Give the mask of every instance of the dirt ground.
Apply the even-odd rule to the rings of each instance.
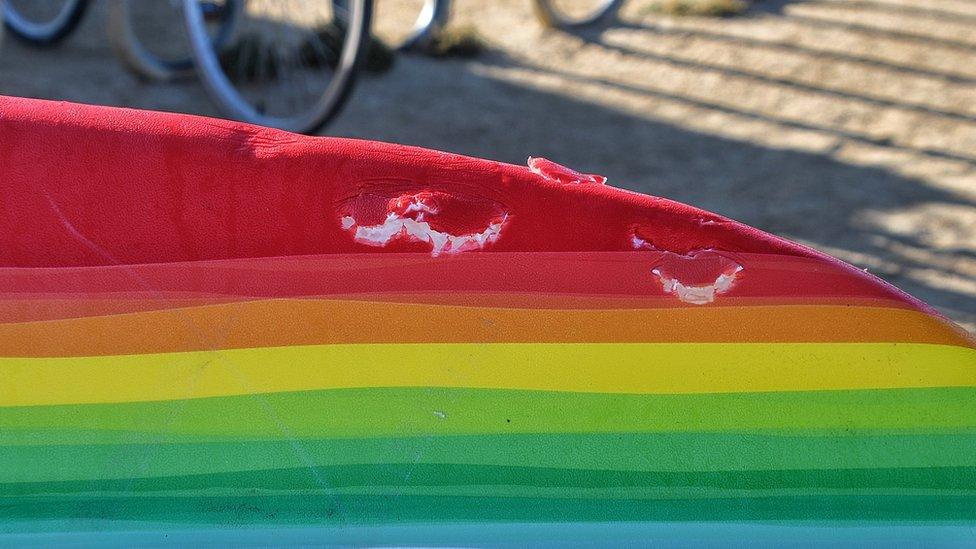
[[[533,18],[528,0],[456,0],[455,20],[475,25],[490,46],[485,54],[473,60],[439,60],[402,55],[391,72],[364,78],[343,115],[327,129],[327,133],[413,144],[518,163],[540,155],[582,170],[607,175],[612,185],[688,202],[821,249],[876,274],[937,307],[971,331],[976,331],[976,6],[973,0],[762,0],[740,18],[715,19],[662,16],[647,8],[655,0],[630,0],[617,23],[579,37],[543,30]],[[0,49],[0,93],[213,115],[219,114],[196,82],[160,85],[138,81],[114,61],[104,33],[104,7],[90,14],[80,31],[59,48],[43,51],[28,49],[7,39]]]

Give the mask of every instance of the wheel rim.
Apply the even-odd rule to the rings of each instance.
[[[149,6],[155,9],[165,8],[167,3],[158,0],[152,3],[134,0],[122,0],[113,6],[116,11],[110,12],[110,27],[117,45],[123,52],[124,59],[142,75],[156,79],[165,80],[193,73],[194,66],[181,15],[181,0],[169,0],[170,15],[179,18],[175,19],[165,17],[166,13],[133,11],[138,8],[144,10]],[[228,9],[216,14],[214,25],[215,32],[210,33],[212,46],[217,52],[229,41],[233,33],[236,10]],[[170,28],[174,23],[178,32],[167,34],[161,39],[157,37],[161,30]],[[155,40],[145,39],[157,35]],[[173,46],[178,43],[182,48]]]
[[[271,44],[272,50],[264,52],[265,43],[258,42],[256,54],[251,58],[255,74],[227,74],[235,70],[220,59],[217,52],[209,45],[210,37],[206,35],[200,0],[183,0],[187,27],[198,68],[208,89],[229,116],[247,122],[298,132],[307,132],[316,129],[338,109],[350,87],[368,22],[368,14],[363,0],[352,0],[346,18],[333,14],[333,24],[345,26],[334,68],[316,67],[332,76],[310,84],[308,80],[291,79],[294,75],[276,72],[293,69],[294,52],[286,52],[289,57],[280,64],[271,77],[279,82],[268,81],[268,90],[263,91],[256,88],[265,83],[259,80],[265,78],[266,62],[275,63],[280,61],[277,41]],[[239,1],[227,3],[243,11],[238,15],[237,32],[239,41],[246,39],[248,14],[246,10],[254,6],[274,8],[264,15],[267,20],[259,22],[269,30],[279,32],[274,38],[283,40],[289,47],[299,43],[304,49],[305,43],[279,33],[299,30],[274,21],[271,17],[288,16],[287,3],[280,0],[270,0],[275,4],[264,4],[256,0],[250,3]],[[304,86],[296,93],[307,96],[309,102],[285,114],[279,112],[279,105],[269,109],[269,101],[288,101],[286,97],[277,97],[277,93],[288,94],[292,85]],[[320,50],[313,44],[312,54],[302,53],[298,58],[309,54],[321,64],[328,52]],[[322,40],[316,31],[301,34]],[[236,71],[249,64],[238,59]],[[326,0],[314,5],[331,5]],[[298,67],[298,71],[308,72],[306,67]],[[248,79],[253,77],[259,81],[255,84]]]
[[[446,23],[450,0],[385,0],[376,4],[373,20],[373,35],[398,49],[404,50],[423,45],[435,36]]]
[[[608,12],[618,4],[621,0],[594,0],[581,3],[577,0],[540,0],[553,17],[559,23],[573,26],[591,24],[606,16]]]
[[[20,34],[39,39],[46,39],[59,33],[69,22],[78,6],[82,0],[66,0],[58,11],[52,18],[40,21],[32,20],[15,7],[13,3],[8,0],[3,9],[4,22]],[[41,5],[34,3],[30,5]]]

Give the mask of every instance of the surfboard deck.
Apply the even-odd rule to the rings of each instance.
[[[16,543],[271,543],[486,544],[751,540],[765,543],[909,540],[955,543],[971,538],[976,520],[976,347],[971,336],[927,306],[874,276],[810,249],[688,205],[616,189],[602,179],[535,158],[523,167],[404,146],[344,139],[310,138],[214,119],[0,97],[0,483],[0,533]]]

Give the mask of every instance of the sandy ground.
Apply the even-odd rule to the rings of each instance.
[[[605,174],[613,185],[691,203],[826,251],[878,275],[929,302],[972,331],[976,330],[976,2],[969,0],[764,0],[742,17],[725,20],[660,16],[647,9],[650,0],[631,0],[616,24],[578,37],[544,30],[533,19],[528,0],[457,0],[455,20],[476,25],[491,47],[484,56],[467,61],[401,56],[391,73],[364,78],[348,108],[328,130],[329,134],[401,142],[519,163],[530,155],[547,157],[581,170]],[[114,61],[104,33],[104,7],[92,12],[78,33],[56,50],[35,51],[6,40],[0,50],[0,93],[215,115],[216,111],[196,82],[163,85],[139,82]]]

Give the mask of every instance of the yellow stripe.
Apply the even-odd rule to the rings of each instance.
[[[361,344],[300,346],[118,356],[0,359],[0,406],[148,401],[319,389],[377,387],[461,387],[616,393],[700,393],[976,386],[976,350],[955,346],[895,343],[709,343],[533,344]]]

